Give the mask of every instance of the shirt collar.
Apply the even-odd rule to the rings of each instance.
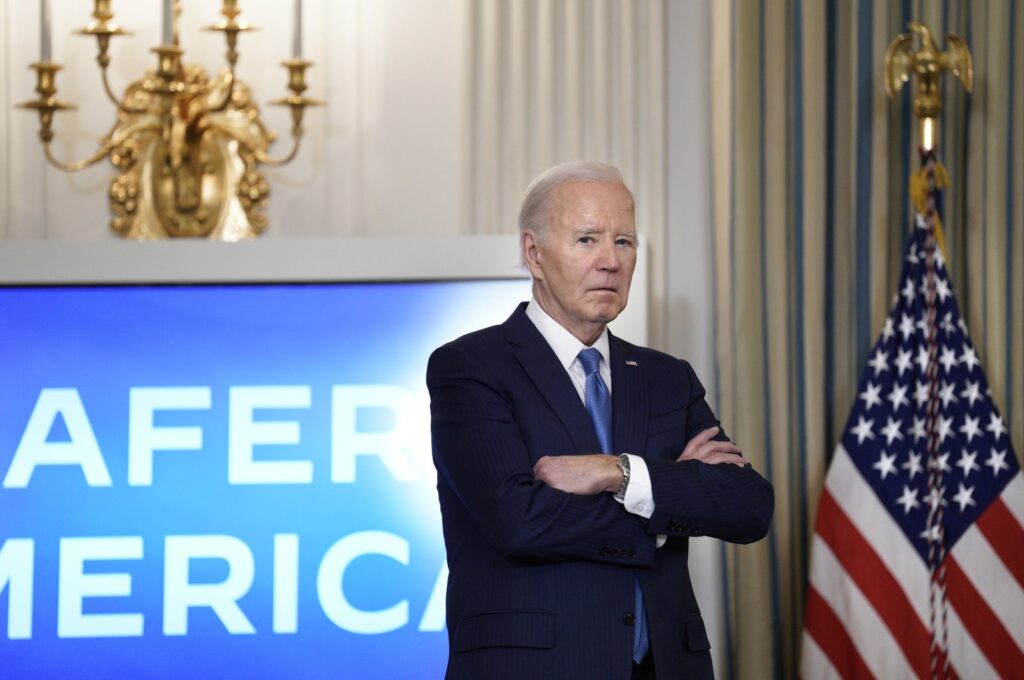
[[[535,298],[531,298],[526,310],[526,314],[555,353],[563,368],[568,371],[580,351],[588,347],[543,310]],[[595,342],[591,346],[599,351],[605,363],[609,365],[609,346],[608,331],[606,327]]]

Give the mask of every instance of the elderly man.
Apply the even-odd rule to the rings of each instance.
[[[449,567],[447,618],[450,649],[448,679],[712,678],[710,647],[687,570],[688,537],[705,535],[742,543],[758,540],[767,533],[773,508],[773,490],[726,437],[704,399],[705,391],[688,363],[617,338],[606,329],[626,305],[637,253],[633,198],[616,168],[596,163],[575,163],[554,167],[537,178],[527,190],[519,217],[522,257],[533,278],[533,299],[519,306],[504,324],[465,335],[433,352],[426,376],[431,398],[433,452]]]

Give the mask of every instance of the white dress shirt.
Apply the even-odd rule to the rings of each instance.
[[[544,311],[535,299],[531,299],[526,309],[526,314],[550,346],[569,376],[581,399],[585,404],[585,393],[586,373],[577,356],[586,346]],[[655,506],[649,472],[644,459],[639,456],[627,453],[630,463],[630,477],[623,501],[626,511],[648,519],[652,516]],[[610,354],[608,332],[606,328],[591,347],[597,349],[601,355],[599,370],[610,395],[613,388],[609,363]],[[661,547],[666,539],[659,535],[656,546]]]

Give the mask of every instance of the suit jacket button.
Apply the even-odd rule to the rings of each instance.
[[[634,625],[636,619],[634,614],[631,612],[629,612],[624,615],[622,620],[625,625],[630,626]]]

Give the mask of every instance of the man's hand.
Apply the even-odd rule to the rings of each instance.
[[[533,469],[535,478],[558,490],[577,495],[591,495],[603,492],[617,492],[622,482],[622,473],[617,464],[618,460],[617,456],[602,454],[572,455],[546,456],[539,459]]]
[[[681,455],[677,458],[677,462],[685,460],[696,460],[712,465],[722,463],[734,464],[741,467],[750,464],[742,455],[741,450],[736,445],[729,441],[720,441],[712,439],[721,429],[716,426],[703,431],[689,441]]]

